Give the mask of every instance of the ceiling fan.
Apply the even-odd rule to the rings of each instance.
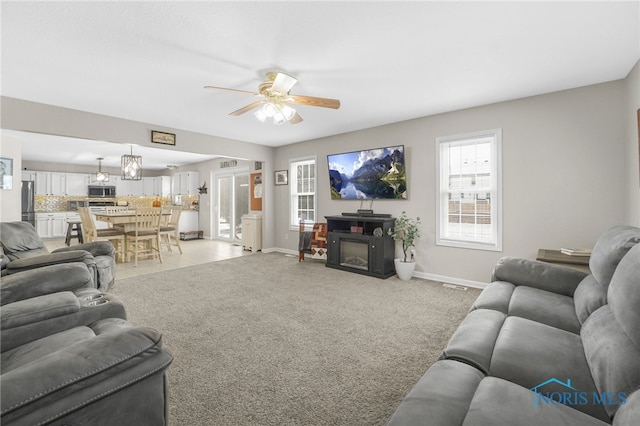
[[[258,93],[242,90],[211,86],[205,86],[206,89],[212,89],[229,91],[250,94],[262,98],[231,113],[228,115],[238,116],[254,109],[259,108],[254,114],[260,121],[265,122],[267,118],[272,118],[274,123],[279,125],[288,122],[292,124],[300,123],[303,119],[291,105],[299,104],[297,105],[313,106],[336,109],[340,108],[340,101],[335,99],[322,98],[298,95],[292,95],[289,93],[292,87],[297,83],[297,79],[284,73],[278,72],[267,72],[265,80],[258,85]]]

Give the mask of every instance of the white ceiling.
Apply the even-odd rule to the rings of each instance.
[[[286,2],[252,1],[216,2],[1,2],[2,63],[1,95],[270,146],[278,146],[435,114],[624,78],[640,57],[640,1],[616,2],[392,2],[372,1]],[[250,113],[235,118],[227,114],[254,101],[251,95],[203,89],[206,84],[253,91],[269,70],[288,72],[299,80],[290,93],[340,99],[340,110],[301,106],[297,108],[305,121],[297,125],[261,123]],[[40,146],[25,142],[23,158],[29,159]]]

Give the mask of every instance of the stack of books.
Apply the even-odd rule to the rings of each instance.
[[[590,256],[591,254],[591,249],[583,249],[565,248],[561,248],[561,253],[572,256]]]

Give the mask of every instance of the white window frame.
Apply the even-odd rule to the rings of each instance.
[[[314,223],[317,218],[317,191],[318,169],[317,159],[314,155],[313,157],[308,157],[292,159],[289,162],[289,174],[290,196],[290,212],[289,225],[291,230],[299,230],[300,217],[298,207],[298,196],[302,195],[313,196],[313,209],[307,209],[313,211]],[[297,174],[298,165],[304,165],[306,164],[313,164],[315,173],[310,191],[298,191],[298,182],[300,178]]]
[[[436,192],[437,196],[436,205],[436,245],[493,251],[502,251],[502,129],[487,130],[457,135],[440,137],[436,137]],[[458,237],[448,234],[449,200],[452,193],[468,193],[475,192],[489,193],[491,198],[491,216],[490,239]],[[467,187],[459,191],[451,190],[449,184],[448,156],[450,147],[455,146],[470,145],[481,141],[483,142],[490,141],[490,183],[486,187],[470,189]]]

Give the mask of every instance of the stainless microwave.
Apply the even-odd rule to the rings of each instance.
[[[91,198],[114,198],[116,195],[116,186],[89,185],[88,188],[88,196]]]

